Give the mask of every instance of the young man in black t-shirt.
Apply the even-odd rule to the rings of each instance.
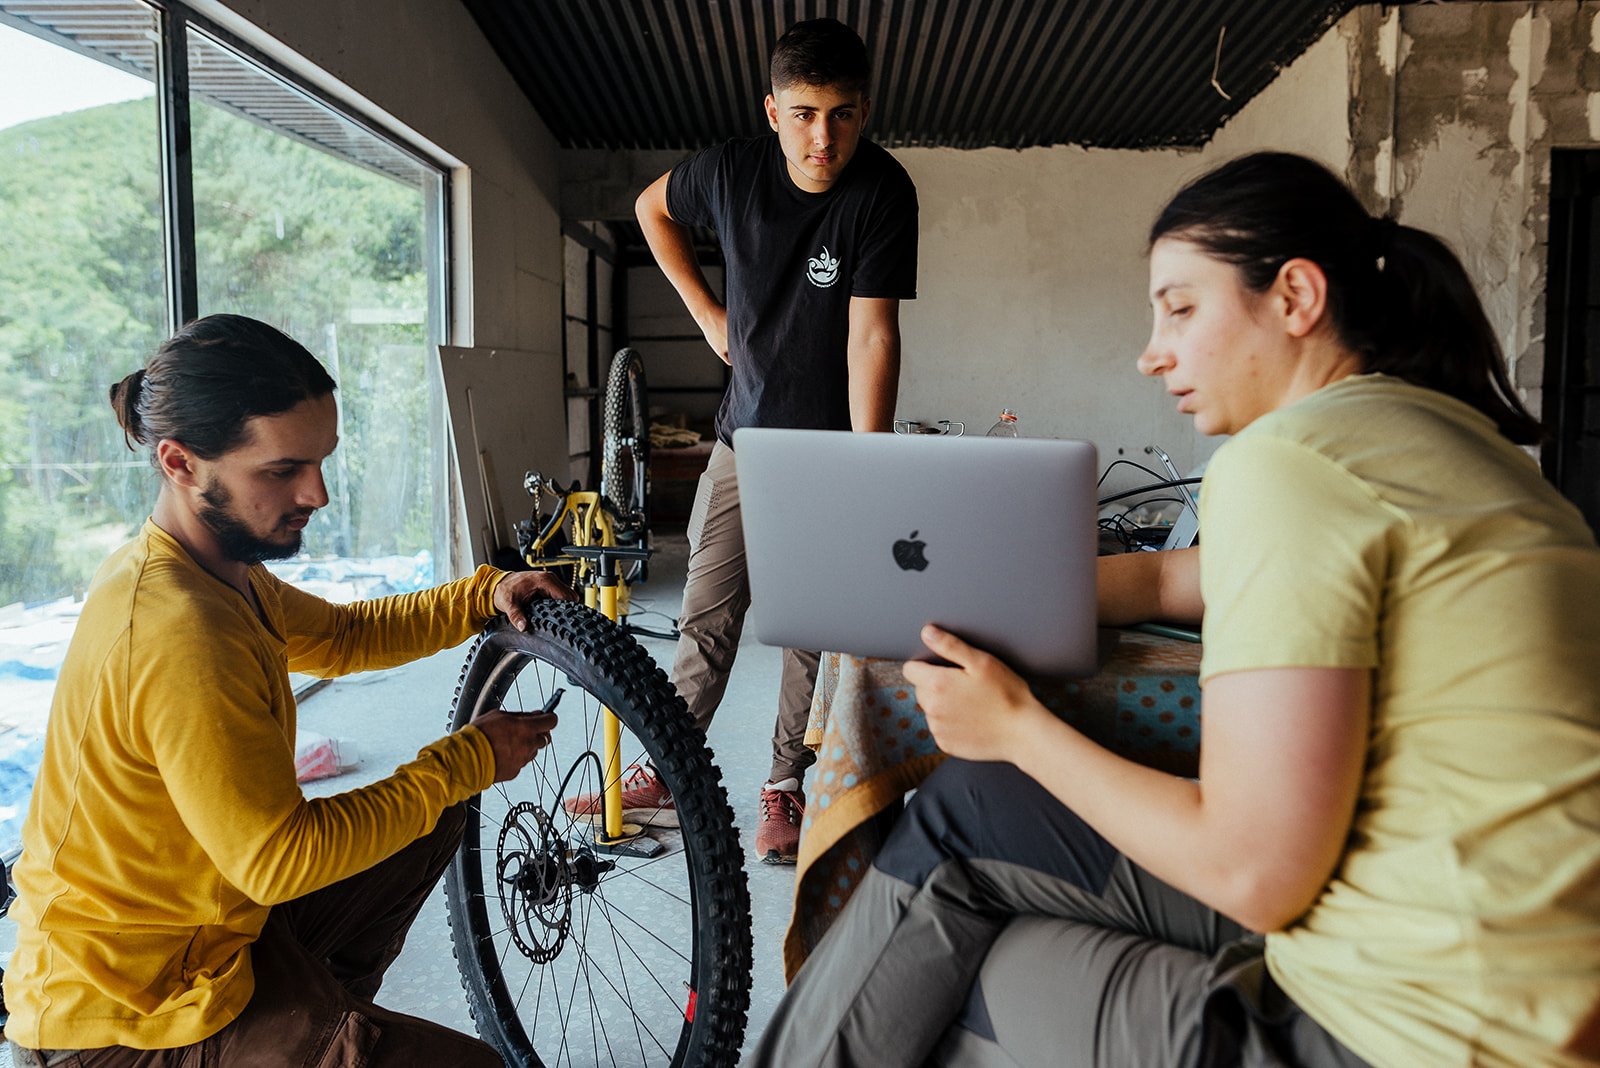
[[[888,432],[892,424],[900,360],[899,301],[916,296],[917,193],[905,170],[882,148],[860,136],[870,110],[868,53],[857,33],[831,18],[793,25],[774,48],[766,113],[776,135],[736,140],[699,152],[653,183],[638,198],[637,215],[656,260],[679,293],[712,349],[733,370],[716,422],[717,438],[689,519],[690,554],[673,678],[698,726],[707,728],[724,693],[736,653],[749,595],[731,438],[742,425]],[[785,649],[770,778],[762,790],[755,852],[768,863],[794,862],[805,798],[799,782],[816,756],[803,744],[819,654]],[[647,766],[624,783],[625,819],[675,827],[671,798]],[[726,305],[713,293],[697,265],[687,226],[711,227],[724,253]],[[569,800],[574,812],[598,809],[596,796]]]

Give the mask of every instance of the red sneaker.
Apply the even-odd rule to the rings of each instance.
[[[797,779],[791,778],[778,783],[763,785],[760,798],[760,811],[756,839],[756,854],[764,864],[793,864],[797,860],[802,818],[805,810],[805,798]],[[794,788],[786,788],[792,783]]]
[[[679,821],[673,799],[652,768],[647,765],[631,765],[622,783],[623,822],[660,827],[679,827]],[[563,803],[564,810],[575,818],[597,825],[604,820],[604,793],[592,792],[566,799]]]

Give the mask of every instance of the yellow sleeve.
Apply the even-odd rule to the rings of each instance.
[[[1377,635],[1389,558],[1388,533],[1397,518],[1368,486],[1324,455],[1294,441],[1246,433],[1222,446],[1209,465],[1201,496],[1201,581],[1204,606],[1201,682],[1223,672],[1280,667],[1376,667],[1378,660]]]
[[[341,605],[330,603],[262,572],[282,607],[290,670],[325,677],[397,666],[460,644],[469,638],[495,615],[492,599],[494,588],[507,573],[484,565],[468,577],[427,590]]]
[[[332,797],[307,800],[295,780],[289,701],[269,642],[219,613],[219,619],[189,618],[183,631],[158,626],[133,649],[127,732],[134,748],[154,766],[181,822],[224,877],[249,898],[265,906],[292,899],[372,866],[432,829],[443,809],[487,787],[493,779],[493,750],[482,733],[469,726],[424,748],[415,759],[382,781]]]

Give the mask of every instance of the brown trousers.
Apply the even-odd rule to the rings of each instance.
[[[706,731],[723,697],[737,652],[750,596],[738,488],[733,450],[718,440],[698,486],[688,525],[690,552],[672,678],[697,727]],[[769,781],[801,776],[816,758],[804,741],[820,656],[817,652],[784,649]]]
[[[465,810],[459,805],[444,811],[434,830],[378,865],[330,886],[273,908],[258,940],[250,947],[256,989],[242,1014],[218,1032],[193,1046],[156,1050],[109,1047],[72,1051],[15,1051],[18,1064],[46,1064],[53,1068],[381,1068],[388,1066],[501,1066],[499,1055],[479,1040],[430,1022],[389,1011],[372,1004],[384,974],[403,946],[405,935],[460,842],[465,824]]]

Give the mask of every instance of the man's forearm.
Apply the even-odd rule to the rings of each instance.
[[[687,228],[669,219],[658,217],[648,224],[641,215],[641,225],[648,245],[659,267],[682,299],[686,308],[703,329],[708,311],[721,305],[699,266]]]
[[[859,370],[853,365],[850,373],[849,400],[852,430],[859,432],[885,432],[891,430],[897,393],[899,366],[899,353],[897,345],[892,351],[878,354],[863,360]]]
[[[852,430],[859,432],[886,432],[892,429],[899,379],[901,351],[897,301],[852,298],[847,356],[848,376],[848,399]]]
[[[669,175],[664,175],[640,194],[636,202],[636,215],[647,244],[658,265],[713,348],[727,362],[725,310],[701,270],[688,229],[673,219],[666,206],[666,187]]]

